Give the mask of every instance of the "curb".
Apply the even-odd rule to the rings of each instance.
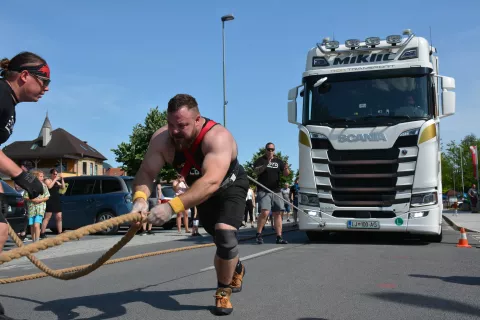
[[[452,220],[446,216],[442,214],[443,219],[447,222],[447,224],[451,226],[451,227],[457,231],[460,231],[461,226],[458,225]],[[464,228],[466,232],[475,233],[480,233],[480,231],[463,227]]]

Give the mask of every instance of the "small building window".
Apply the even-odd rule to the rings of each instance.
[[[90,175],[93,175],[93,163],[90,163]]]
[[[81,174],[86,175],[87,175],[87,163],[85,162],[83,162],[83,173]]]
[[[98,175],[98,165],[95,165],[95,170],[94,175]]]

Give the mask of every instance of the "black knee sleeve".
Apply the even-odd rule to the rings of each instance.
[[[238,254],[238,247],[237,230],[225,230],[215,229],[215,243],[217,247],[216,253],[219,258],[226,260],[230,260],[235,258]]]

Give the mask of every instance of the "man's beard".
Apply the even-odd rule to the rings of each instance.
[[[195,140],[198,134],[198,131],[194,131],[193,135],[189,138],[182,136],[174,137],[176,136],[171,136],[171,138],[176,150],[179,151],[184,150],[190,148],[193,143]]]

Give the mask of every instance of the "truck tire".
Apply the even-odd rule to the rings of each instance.
[[[436,235],[426,235],[423,237],[424,241],[432,243],[438,243],[442,242],[443,236],[443,230],[441,230],[440,234]]]

